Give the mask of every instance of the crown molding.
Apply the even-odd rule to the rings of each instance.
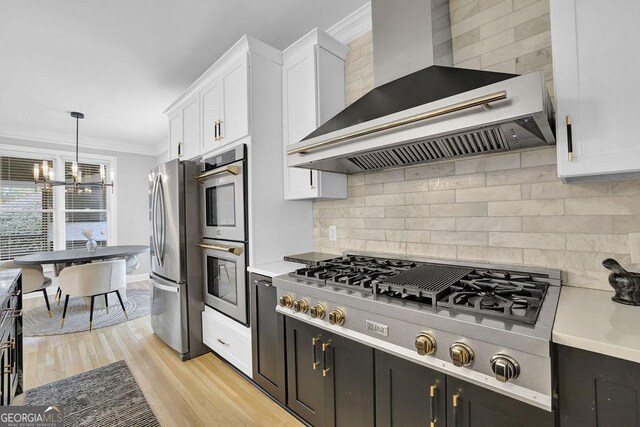
[[[368,31],[372,30],[372,24],[371,3],[368,2],[326,30],[326,33],[344,44],[347,44]]]
[[[52,144],[75,147],[75,135],[40,130],[10,129],[3,125],[0,133],[0,140],[30,141],[48,144]],[[97,138],[83,137],[81,142],[80,149],[84,148],[93,149],[111,152],[120,152],[134,154],[157,156],[159,153],[156,146],[141,146],[136,144]]]

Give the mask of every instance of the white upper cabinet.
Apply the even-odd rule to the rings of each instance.
[[[182,160],[194,159],[200,155],[200,102],[198,96],[192,96],[176,107],[169,115],[169,140],[170,144],[169,151],[169,159],[173,159],[178,158]]]
[[[181,157],[182,150],[183,132],[183,113],[181,109],[173,113],[173,115],[169,116],[169,160]]]
[[[347,198],[346,175],[328,172],[286,167],[286,154],[287,146],[297,143],[344,108],[344,61],[347,51],[346,47],[320,30],[315,29],[285,50],[283,54],[283,128],[284,150],[284,199]]]
[[[217,61],[176,101],[165,112],[169,120],[170,158],[177,158],[179,145],[181,158],[187,160],[203,158],[224,146],[236,142],[250,143],[251,127],[251,107],[256,102],[267,103],[257,98],[266,91],[257,90],[262,86],[251,85],[252,78],[259,79],[261,77],[252,75],[252,65],[265,60],[280,70],[282,62],[281,52],[249,36],[244,36]],[[270,100],[280,105],[279,96]],[[184,117],[178,119],[179,114]]]
[[[201,95],[203,110],[202,120],[203,132],[203,153],[207,152],[244,137],[249,134],[247,55],[245,54],[227,66],[219,76],[203,89]]]
[[[557,105],[556,124],[557,129],[558,175],[568,181],[639,176],[640,168],[640,148],[635,130],[636,121],[640,115],[640,86],[636,83],[640,60],[638,45],[640,38],[640,2],[625,0],[600,1],[551,0],[551,16],[554,80]]]

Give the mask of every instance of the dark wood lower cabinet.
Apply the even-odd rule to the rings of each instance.
[[[23,341],[22,322],[22,277],[20,273],[15,278],[12,285],[6,288],[7,292],[4,296],[0,295],[0,312],[2,315],[0,317],[0,405],[9,405],[13,404],[15,395],[19,394],[23,392],[23,354],[22,345]]]
[[[553,413],[546,411],[456,378],[447,376],[446,382],[447,394],[447,426],[454,427],[552,427],[555,422]]]
[[[376,425],[381,427],[402,426],[444,426],[446,419],[446,384],[445,375],[436,371],[378,350],[375,350],[375,393]]]
[[[315,426],[324,426],[324,394],[322,373],[319,361],[321,356],[321,340],[329,335],[323,330],[302,322],[287,318],[286,323],[287,371],[287,406],[306,421]]]
[[[253,380],[272,396],[282,403],[286,404],[285,342],[284,333],[284,316],[276,312],[277,298],[276,290],[271,284],[271,278],[255,274],[250,275],[252,345]]]
[[[374,426],[374,372],[373,349],[302,322],[287,317],[286,321],[288,396],[288,407],[314,426]]]
[[[287,407],[314,426],[362,426],[403,427],[407,426],[492,427],[550,427],[555,425],[555,413],[549,412],[390,354],[366,346],[303,322],[287,317],[285,323],[287,371]],[[640,382],[640,371],[636,377]],[[571,425],[592,425],[588,424],[566,424]]]
[[[325,406],[325,426],[351,426],[374,427],[374,349],[334,334],[330,334],[322,339],[322,361],[321,365],[323,374]]]
[[[629,427],[640,426],[640,364],[578,349],[558,345],[557,350],[558,359],[559,403],[560,427]]]

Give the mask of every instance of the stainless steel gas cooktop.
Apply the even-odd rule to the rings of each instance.
[[[274,285],[278,288],[279,304],[277,310],[284,314],[332,331],[355,340],[456,376],[545,409],[551,410],[552,381],[551,360],[551,332],[560,290],[560,271],[533,267],[471,263],[445,260],[409,258],[362,253],[348,253],[340,257],[275,278]]]

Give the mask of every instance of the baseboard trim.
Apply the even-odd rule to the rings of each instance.
[[[127,278],[127,283],[130,283],[142,281],[149,280],[149,273],[142,273],[140,274],[136,274],[128,275]]]

